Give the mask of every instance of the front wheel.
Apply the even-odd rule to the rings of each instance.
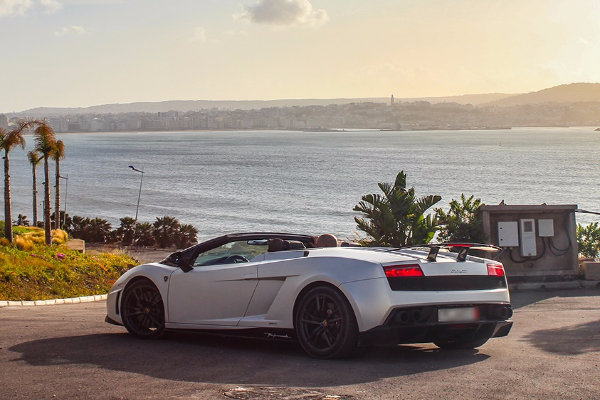
[[[319,286],[312,289],[303,296],[299,304],[295,317],[295,328],[298,339],[302,347],[310,356],[323,359],[340,358],[352,356],[358,348],[358,327],[352,307],[342,293],[330,286]]]
[[[159,290],[152,282],[144,279],[135,282],[127,286],[123,295],[122,306],[122,317],[123,323],[129,333],[137,337],[150,339],[159,337],[164,333],[165,325],[165,316],[163,300]]]

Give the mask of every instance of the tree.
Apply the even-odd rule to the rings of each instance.
[[[84,240],[91,242],[98,243],[104,243],[111,232],[112,228],[110,223],[107,221],[97,217],[93,219],[88,219],[88,224],[85,230]]]
[[[4,217],[5,225],[4,234],[6,239],[10,242],[13,240],[11,203],[10,182],[10,169],[9,154],[12,149],[18,146],[24,149],[25,147],[25,140],[22,134],[31,127],[36,121],[24,119],[19,121],[15,127],[8,131],[0,128],[0,149],[4,149],[4,196],[5,206]]]
[[[450,202],[448,213],[444,212],[441,208],[435,209],[438,220],[441,226],[438,236],[440,241],[457,243],[461,242],[484,243],[488,240],[487,236],[483,230],[483,225],[479,215],[479,210],[482,204],[480,199],[474,199],[473,195],[467,198],[464,194],[461,194],[460,202],[454,199]]]
[[[165,216],[161,218],[157,218],[153,225],[153,235],[158,246],[162,248],[171,247],[174,243],[174,238],[180,226],[179,222],[174,218],[169,216]]]
[[[97,217],[93,219],[81,217],[82,216],[73,216],[72,221],[72,227],[69,233],[75,238],[76,238],[95,243],[105,243],[111,234],[112,227],[107,221]]]
[[[25,216],[21,214],[19,214],[16,223],[16,225],[21,226],[28,226],[30,225],[28,219],[27,221],[27,216]]]
[[[55,148],[56,143],[55,134],[51,127],[45,122],[38,122],[38,126],[35,130],[35,149],[41,156],[44,161],[44,219],[45,241],[47,245],[51,245],[50,202],[49,168],[48,160]]]
[[[137,245],[142,246],[151,246],[155,244],[155,240],[153,234],[153,229],[154,229],[152,224],[148,222],[142,223],[137,223],[135,227],[134,240]]]
[[[32,195],[33,193],[33,226],[38,227],[37,212],[37,185],[36,168],[42,159],[36,151],[28,151],[28,160],[32,166],[33,188]]]
[[[85,218],[81,216],[74,215],[71,221],[71,225],[67,232],[75,238],[81,239],[85,231],[86,227],[89,222],[89,218]]]
[[[383,194],[370,194],[362,196],[362,200],[352,210],[364,213],[364,217],[355,217],[358,229],[366,233],[370,238],[365,242],[369,245],[398,247],[428,243],[433,237],[438,228],[436,215],[424,215],[427,210],[441,200],[441,195],[432,195],[416,198],[414,188],[406,189],[406,175],[402,170],[397,176],[394,183],[379,183],[378,185]]]
[[[64,144],[62,140],[58,140],[55,142],[55,146],[51,156],[55,163],[55,214],[54,212],[55,220],[55,229],[59,229],[61,227],[60,208],[60,160],[65,159],[65,148]]]
[[[193,225],[189,224],[180,225],[179,229],[176,233],[174,239],[174,243],[177,248],[180,249],[186,248],[196,243],[197,243],[197,237],[198,231]]]
[[[121,224],[117,231],[118,235],[118,239],[122,242],[123,245],[130,245],[133,243],[135,231],[136,223],[135,219],[130,217],[124,217],[120,219]]]

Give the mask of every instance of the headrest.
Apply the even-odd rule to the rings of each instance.
[[[269,239],[267,243],[269,252],[283,251],[288,250],[301,250],[306,248],[303,243],[299,241],[295,241],[291,240],[289,241],[278,238],[272,238],[274,239]]]

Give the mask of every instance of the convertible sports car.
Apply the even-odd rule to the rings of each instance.
[[[359,346],[374,344],[433,343],[442,348],[473,348],[483,345],[489,338],[506,336],[512,328],[510,299],[503,265],[495,261],[468,255],[469,250],[499,250],[487,245],[453,244],[426,245],[420,248],[371,248],[355,247],[315,248],[312,236],[280,233],[242,233],[218,237],[172,254],[163,261],[134,267],[119,278],[108,293],[106,322],[124,326],[132,334],[141,338],[157,338],[166,330],[195,330],[228,335],[237,334],[273,339],[297,340],[308,354],[317,358],[336,358],[352,356]]]

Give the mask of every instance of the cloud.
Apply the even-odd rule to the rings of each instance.
[[[85,29],[81,26],[70,26],[68,27],[64,27],[60,30],[55,32],[55,36],[61,37],[59,36],[74,35],[82,35],[87,33]]]
[[[17,15],[24,15],[26,10],[32,7],[32,0],[0,0],[0,17],[6,16]]]
[[[232,30],[228,30],[224,32],[224,35],[230,37],[238,35],[244,36],[248,36],[248,32],[244,30],[236,31]]]
[[[62,4],[55,0],[39,0],[40,5],[41,5],[45,8],[47,13],[54,13],[58,11],[62,6]]]
[[[242,13],[234,15],[234,18],[241,19],[245,19],[258,24],[264,24],[278,26],[285,26],[306,25],[314,27],[319,27],[329,21],[329,16],[325,10],[318,10],[314,11],[311,3],[307,0],[259,0],[255,5],[246,5],[245,9]]]
[[[63,6],[60,2],[56,0],[37,0],[34,4],[34,1],[30,0],[0,0],[0,17],[7,16],[24,15],[27,10],[39,5],[40,6],[45,9],[47,13],[54,13],[59,10]]]
[[[204,43],[208,41],[208,38],[206,34],[206,29],[202,27],[196,27],[194,31],[194,33],[193,40],[196,41]]]

